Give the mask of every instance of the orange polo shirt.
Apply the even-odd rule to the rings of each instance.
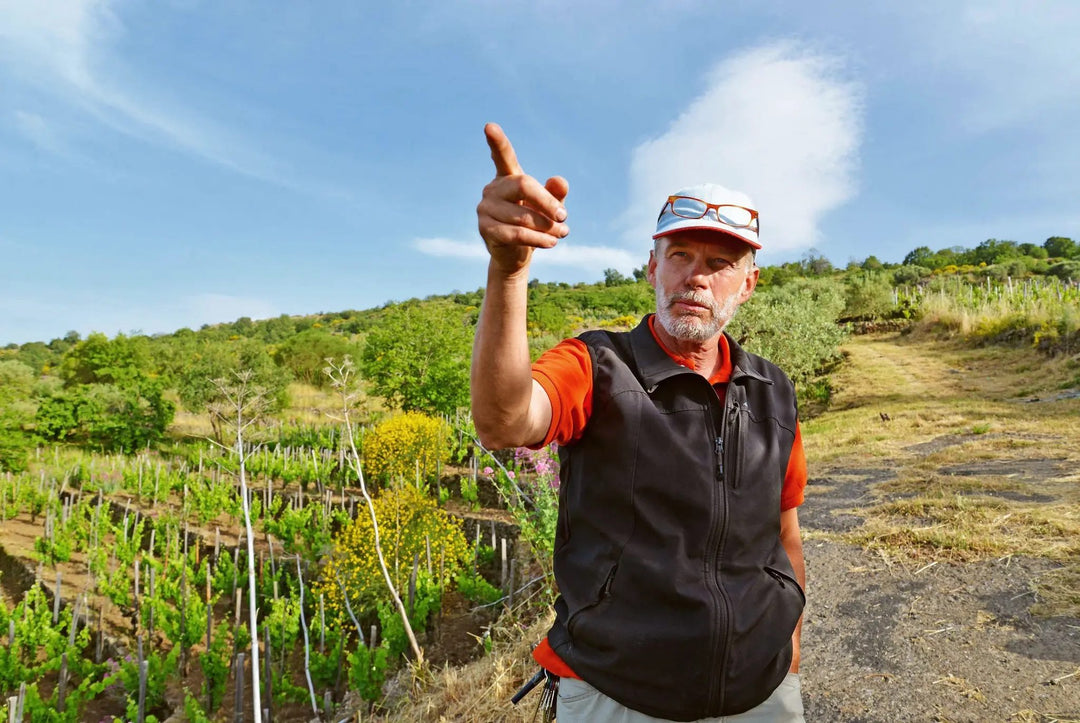
[[[568,444],[578,440],[583,433],[592,410],[592,379],[591,358],[585,344],[577,339],[567,339],[546,352],[532,365],[532,376],[546,391],[552,405],[552,419],[547,433],[540,447],[551,443]],[[800,428],[797,424],[792,449],[781,492],[781,512],[802,505],[807,479],[807,469]],[[533,657],[544,668],[561,677],[579,677],[558,657],[545,638],[533,651]],[[719,370],[709,379],[722,403],[732,371],[729,346],[726,337],[721,335],[719,345],[722,361]],[[664,351],[677,363],[692,370],[696,367],[692,360],[682,357],[666,347],[654,329],[654,316],[649,316],[648,323],[654,338]]]

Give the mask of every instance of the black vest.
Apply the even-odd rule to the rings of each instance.
[[[592,411],[582,439],[560,449],[560,504],[553,565],[560,593],[549,641],[557,654],[583,679],[621,704],[652,716],[682,721],[744,712],[765,700],[783,679],[791,663],[791,638],[805,601],[779,537],[780,495],[796,428],[796,402],[792,383],[774,364],[744,351],[729,337],[733,371],[723,406],[706,378],[675,363],[656,342],[645,319],[631,333],[588,332],[579,337],[589,349],[593,373]]]

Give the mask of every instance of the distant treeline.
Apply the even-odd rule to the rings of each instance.
[[[190,412],[213,414],[222,397],[222,386],[236,382],[236,372],[248,369],[268,400],[271,413],[287,406],[290,382],[327,387],[326,359],[352,357],[369,393],[381,397],[389,408],[451,414],[467,406],[471,343],[484,289],[385,304],[378,308],[256,320],[249,319],[156,335],[69,334],[51,341],[11,344],[0,350],[0,469],[21,467],[31,445],[55,441],[129,452],[163,440],[179,403]],[[910,293],[912,288],[931,288],[942,277],[979,281],[1052,276],[1069,283],[1080,280],[1080,245],[1065,237],[1051,237],[1041,246],[989,239],[974,248],[914,249],[901,264],[882,263],[873,256],[839,269],[813,250],[798,261],[762,268],[758,293],[740,312],[729,329],[742,343],[782,364],[806,396],[828,392],[816,383],[817,374],[835,358],[845,331],[838,321],[918,316],[919,295]],[[528,326],[533,357],[561,339],[589,328],[629,329],[656,304],[643,266],[627,276],[609,268],[600,282],[571,284],[530,282]]]

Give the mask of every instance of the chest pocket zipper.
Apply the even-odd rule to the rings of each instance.
[[[727,430],[729,442],[726,452],[734,457],[726,466],[728,475],[733,489],[737,489],[739,485],[739,475],[736,463],[741,442],[741,421],[743,416],[737,403],[732,403],[728,408]]]

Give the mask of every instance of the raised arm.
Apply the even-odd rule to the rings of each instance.
[[[522,171],[510,142],[499,126],[490,123],[484,128],[497,175],[485,188],[477,210],[479,230],[490,255],[486,289],[473,349],[471,376],[472,414],[481,443],[490,448],[531,445],[542,441],[550,424],[552,410],[546,392],[531,378],[526,319],[529,266],[534,249],[552,247],[568,233],[564,200],[568,191],[568,183],[561,177],[550,178],[544,185]]]

